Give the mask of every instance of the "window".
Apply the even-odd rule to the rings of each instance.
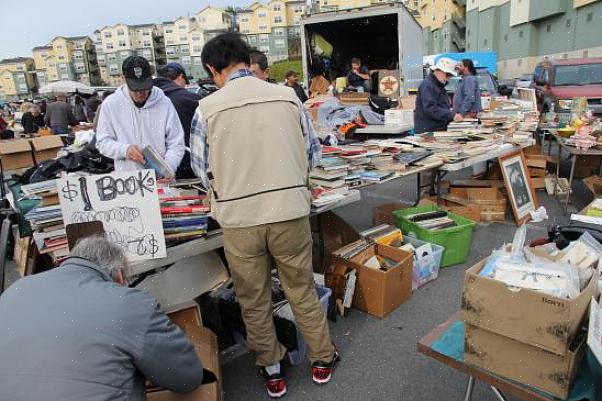
[[[193,46],[193,52],[198,53],[202,52],[202,46]]]
[[[522,66],[522,58],[519,58],[517,64],[518,66]]]
[[[65,73],[63,74],[61,74],[61,79],[63,80],[67,80],[69,79],[69,75]]]
[[[593,21],[593,12],[590,12],[587,14],[586,21],[589,22]]]
[[[123,29],[118,29],[117,31],[117,35],[120,36],[124,36],[125,33]]]
[[[486,39],[484,39],[483,44],[485,46],[489,45],[488,44],[488,40]]]
[[[507,42],[508,40],[508,34],[505,34],[504,37],[504,42]]]
[[[150,36],[151,34],[152,33],[148,30],[144,30],[146,31],[143,31],[142,35],[145,36]]]
[[[242,30],[242,33],[245,34],[249,34],[250,32],[251,31],[247,28],[246,28]]]
[[[260,18],[266,18],[267,16],[266,12],[260,12],[256,15]]]
[[[166,29],[165,32],[166,34],[170,34],[174,32],[173,29],[169,28],[170,29]]]
[[[112,33],[110,32],[105,32],[104,35],[105,38],[112,38]]]
[[[284,39],[276,39],[275,42],[275,46],[278,48],[282,48],[286,47],[286,45]]]
[[[546,27],[546,32],[549,33],[551,32],[551,25],[548,24]]]
[[[171,39],[170,39],[168,40],[167,40],[166,44],[168,45],[172,45],[176,43]]]
[[[284,34],[284,29],[279,28],[274,30],[274,34],[277,36],[283,36]]]
[[[109,54],[108,56],[108,60],[111,61],[115,61],[117,58],[116,54]]]
[[[259,47],[259,51],[260,51],[267,55],[269,54],[269,46],[261,46]]]
[[[302,13],[304,12],[304,8],[302,6],[298,6],[294,8],[294,12],[298,14]]]
[[[113,49],[113,47],[112,43],[106,43],[105,45],[105,49],[109,50],[112,49]]]
[[[278,12],[281,10],[281,5],[279,4],[274,4],[273,7],[273,11]]]
[[[568,19],[566,21],[566,27],[569,28],[571,27],[571,21],[572,20]]]
[[[126,41],[124,40],[119,40],[119,47],[126,47]]]
[[[57,45],[57,47],[55,47],[59,50],[61,50],[65,47],[62,45]]]
[[[200,23],[206,23],[206,17],[200,17],[199,20]]]
[[[184,54],[188,54],[190,53],[190,49],[189,46],[182,46],[181,49],[181,53]]]
[[[182,64],[189,65],[191,64],[191,60],[190,56],[185,56],[181,58]]]
[[[199,57],[194,57],[193,59],[193,63],[194,65],[198,65],[198,66],[202,65],[202,59]]]
[[[167,56],[175,56],[176,54],[176,49],[174,47],[170,47],[166,49],[166,52]]]
[[[282,17],[280,16],[275,16],[274,19],[274,23],[282,23]]]
[[[179,25],[178,28],[180,30],[185,30],[187,28],[186,25]]]
[[[62,63],[59,67],[60,70],[63,71],[67,71],[68,67],[67,69],[67,65],[63,64]]]
[[[240,21],[244,23],[248,22],[249,21],[248,17],[241,17]]]
[[[109,67],[110,73],[114,74],[119,72],[119,66],[116,64],[111,64]]]
[[[267,30],[267,25],[263,24],[262,25],[258,25],[260,26],[258,27],[260,31],[264,31]]]
[[[65,60],[65,59],[64,55],[60,55],[59,57],[58,55],[58,60]]]
[[[81,73],[86,72],[86,69],[84,64],[82,63],[75,63],[75,69],[76,73]]]
[[[150,58],[152,55],[152,51],[147,49],[143,50],[143,56],[147,58]]]
[[[589,55],[589,51],[588,50],[584,50],[582,54],[582,58],[588,58]]]
[[[73,57],[76,60],[82,60],[83,58],[83,54],[80,52],[74,52]]]
[[[520,37],[518,38],[523,38],[524,33],[523,30],[520,30],[518,36]]]
[[[123,51],[120,53],[122,58],[126,58],[130,56],[130,53],[127,51]]]
[[[98,55],[97,57],[97,61],[100,63],[104,63],[106,60],[105,56],[103,55]]]
[[[144,47],[152,47],[152,45],[151,41],[147,40],[145,40],[143,44]]]
[[[197,42],[200,41],[201,37],[200,39],[200,36],[194,35],[193,37],[192,35],[192,40],[193,42]]]
[[[187,42],[187,37],[185,36],[180,36],[179,39],[180,42],[183,43]]]
[[[269,36],[264,34],[265,35],[259,35],[259,42],[262,43],[269,43]]]

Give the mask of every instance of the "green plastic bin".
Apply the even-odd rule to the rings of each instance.
[[[427,205],[395,211],[393,213],[395,224],[406,235],[415,237],[421,240],[440,245],[445,248],[441,262],[441,267],[464,263],[468,257],[475,222],[455,214],[448,212],[448,216],[456,222],[457,226],[436,230],[429,230],[421,227],[415,223],[404,218],[409,215],[443,210],[434,205]]]

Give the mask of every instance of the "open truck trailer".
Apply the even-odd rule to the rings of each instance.
[[[417,89],[422,79],[423,46],[422,29],[409,10],[399,2],[383,5],[311,14],[301,20],[301,38],[303,71],[307,86],[314,73],[312,63],[315,55],[324,47],[328,47],[330,70],[326,77],[332,79],[346,75],[350,68],[351,59],[356,57],[361,59],[363,65],[367,66],[372,73],[382,70],[392,71],[400,81],[400,91],[403,96],[410,90]],[[376,77],[372,82],[373,92],[379,87]]]

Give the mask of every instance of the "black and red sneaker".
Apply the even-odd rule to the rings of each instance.
[[[334,355],[332,360],[328,363],[321,361],[317,361],[312,364],[312,379],[314,383],[319,384],[325,384],[329,382],[332,378],[332,374],[337,364],[340,360],[340,356],[337,350],[335,349]]]
[[[259,374],[261,374],[264,379],[266,388],[268,395],[272,398],[280,398],[284,396],[287,391],[286,382],[282,373],[282,372],[272,375],[268,374],[267,370],[263,367],[259,367]]]

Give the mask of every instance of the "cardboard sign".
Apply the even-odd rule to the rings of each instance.
[[[70,176],[56,181],[65,226],[70,224],[94,221],[101,221],[107,236],[111,241],[122,247],[129,260],[142,260],[166,257],[166,248],[158,197],[155,173],[152,169],[126,172],[115,172],[108,174],[85,176]]]
[[[590,316],[587,343],[592,352],[600,364],[602,365],[602,308],[593,297],[591,301]]]

